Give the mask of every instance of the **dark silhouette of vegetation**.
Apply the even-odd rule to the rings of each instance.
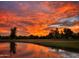
[[[10,51],[11,55],[16,53],[16,46],[15,42],[10,42]]]
[[[59,37],[59,32],[57,27],[55,31],[54,30],[54,35],[55,39],[58,39]]]
[[[15,27],[11,29],[10,39],[12,39],[12,40],[16,38],[16,27]]]
[[[49,34],[46,36],[32,36],[34,35],[26,36],[16,36],[16,28],[15,26],[12,30],[11,28],[11,32],[10,36],[0,36],[0,40],[3,39],[7,39],[11,40],[18,39],[55,39],[53,40],[57,39],[66,40],[71,40],[69,39],[74,40],[79,40],[79,33],[75,33],[72,31],[70,31],[72,30],[68,28],[64,28],[63,33],[62,30],[60,34],[57,27],[55,30],[51,30]]]
[[[72,39],[73,35],[73,33],[70,29],[66,28],[64,30],[64,37],[67,38]]]
[[[16,46],[15,42],[10,42],[10,52],[11,54],[15,54],[16,52]],[[15,27],[11,29],[10,39],[12,39],[10,40],[16,39],[16,27]]]

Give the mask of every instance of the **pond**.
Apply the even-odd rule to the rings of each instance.
[[[34,44],[30,43],[20,43],[16,42],[16,54],[11,55],[10,52],[10,43],[0,43],[0,58],[4,58],[2,57],[6,58],[10,57],[11,58],[78,58],[79,57],[79,53],[75,53],[63,50],[59,49],[60,50],[49,48],[51,47],[46,47]]]

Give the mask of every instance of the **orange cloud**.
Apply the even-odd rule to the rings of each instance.
[[[71,29],[71,30],[76,33],[79,32],[79,26],[75,25],[69,28]]]
[[[51,15],[53,17],[54,15],[54,19],[58,19],[70,17],[77,16],[78,14],[78,12],[79,8],[75,5],[72,3],[67,3],[65,4],[60,7],[56,9],[55,13]]]
[[[25,3],[24,4],[22,3],[15,3],[18,5],[18,9],[23,12],[20,12],[22,13],[17,12],[2,10],[0,10],[0,25],[1,23],[0,28],[4,29],[3,28],[2,26],[4,26],[7,30],[8,28],[8,32],[11,30],[9,29],[15,26],[19,29],[17,29],[17,35],[33,35],[44,36],[49,34],[50,30],[48,27],[49,25],[54,24],[59,22],[59,20],[64,18],[76,16],[78,15],[78,12],[79,8],[77,8],[78,6],[74,4],[69,2],[70,3],[64,3],[66,4],[59,6],[61,7],[55,7],[56,5],[55,6],[53,5],[57,2],[54,3],[54,2],[49,3],[51,2],[43,2],[38,5],[41,5],[37,7],[36,5],[37,8],[33,9],[34,10],[29,10],[29,5]],[[3,30],[0,31],[1,32],[6,32],[6,30],[1,31]],[[73,30],[74,32],[76,29]],[[73,29],[75,27],[71,28]],[[63,3],[62,1],[61,4]]]

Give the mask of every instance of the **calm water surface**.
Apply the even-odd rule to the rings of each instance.
[[[79,54],[78,53],[74,53],[66,51],[59,49],[57,52],[57,49],[51,49],[51,48],[38,45],[29,43],[16,43],[16,54],[12,55],[10,55],[9,49],[10,51],[9,44],[10,43],[0,43],[0,57],[12,57],[10,58],[15,57],[17,57],[22,58],[20,57],[25,58],[58,58],[67,57],[65,58],[69,57],[72,58],[73,57],[78,58],[79,56]]]

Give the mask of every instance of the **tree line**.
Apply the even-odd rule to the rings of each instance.
[[[69,40],[67,39],[72,40],[79,40],[79,32],[77,33],[73,33],[75,32],[71,31],[72,30],[68,28],[64,28],[63,32],[59,33],[58,29],[57,27],[55,31],[54,29],[53,33],[52,31],[46,36],[39,36],[41,37],[37,36],[32,36],[34,35],[26,36],[17,36],[16,33],[16,28],[12,28],[14,29],[11,29],[11,34],[8,36],[0,36],[0,39],[12,39],[10,38],[18,39],[56,39]],[[14,38],[14,37],[15,37],[16,38]]]

